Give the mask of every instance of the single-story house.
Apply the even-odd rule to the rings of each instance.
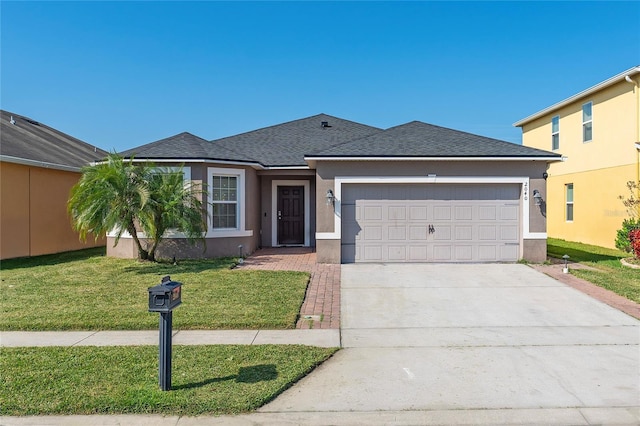
[[[560,154],[415,121],[387,129],[382,129],[324,114],[320,114],[209,142],[186,132],[120,153],[136,161],[151,161],[160,166],[184,165],[185,178],[201,184],[208,190],[206,247],[189,245],[181,235],[171,234],[159,251],[160,256],[169,258],[231,256],[250,253],[261,247],[303,246],[316,248],[318,262],[331,263],[369,262],[488,262],[541,261],[546,260],[545,179],[548,163],[562,160]],[[108,242],[108,255],[134,257],[137,251],[126,234],[114,248],[112,236]]]
[[[80,241],[78,233],[74,231],[67,210],[67,203],[71,189],[81,176],[81,168],[108,155],[105,151],[30,118],[3,110],[0,115],[0,259],[34,256],[55,253],[105,245],[106,239],[89,236],[86,242]]]

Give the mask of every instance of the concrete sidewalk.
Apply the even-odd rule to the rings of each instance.
[[[195,330],[173,331],[173,345],[210,345],[225,344],[248,345],[277,344],[297,344],[322,347],[337,347],[341,346],[340,337],[340,331],[336,329],[297,329],[293,330]],[[4,331],[0,333],[0,347],[51,346],[123,346],[158,345],[159,339],[159,330],[144,330],[142,331],[64,331],[25,332],[21,331],[11,332]]]

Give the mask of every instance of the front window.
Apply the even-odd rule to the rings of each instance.
[[[559,148],[559,116],[556,116],[552,118],[552,150],[558,150]]]
[[[573,209],[574,199],[574,189],[573,184],[567,184],[565,185],[566,191],[566,221],[570,222],[573,221],[573,215],[574,207]]]
[[[588,102],[582,106],[583,126],[582,124],[583,130],[583,142],[588,142],[592,140],[592,102]]]
[[[213,229],[238,229],[238,180],[237,176],[229,175],[212,175],[212,204],[213,208],[212,223]]]
[[[209,224],[207,238],[245,237],[253,235],[253,230],[245,230],[245,170],[237,168],[207,167],[207,183]]]

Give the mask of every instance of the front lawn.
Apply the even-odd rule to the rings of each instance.
[[[99,248],[70,253],[3,261],[1,267],[0,330],[124,330],[153,329],[158,327],[158,313],[148,313],[148,287],[158,285],[163,276],[170,275],[173,280],[182,283],[182,305],[174,309],[173,324],[175,329],[279,329],[294,328],[310,274],[299,272],[265,271],[246,271],[232,270],[234,259],[221,259],[180,261],[176,264],[140,262],[136,260],[109,258],[104,255],[105,248]]]
[[[300,346],[177,346],[173,347],[172,390],[164,392],[158,386],[158,348],[153,346],[125,347],[58,347],[36,348],[0,348],[0,368],[2,385],[0,389],[0,415],[116,414],[121,413],[141,414],[156,413],[169,415],[232,414],[253,410],[267,403],[333,354],[337,349]]]
[[[570,261],[578,262],[592,267],[596,270],[576,269],[571,269],[571,273],[580,278],[607,289],[635,302],[640,303],[640,269],[634,269],[626,267],[621,264],[620,259],[631,255],[618,250],[549,238],[547,247],[549,256],[559,258],[566,254],[570,255]]]

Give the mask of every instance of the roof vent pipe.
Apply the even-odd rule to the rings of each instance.
[[[16,121],[14,119],[12,115],[10,118],[10,124],[15,125]]]

